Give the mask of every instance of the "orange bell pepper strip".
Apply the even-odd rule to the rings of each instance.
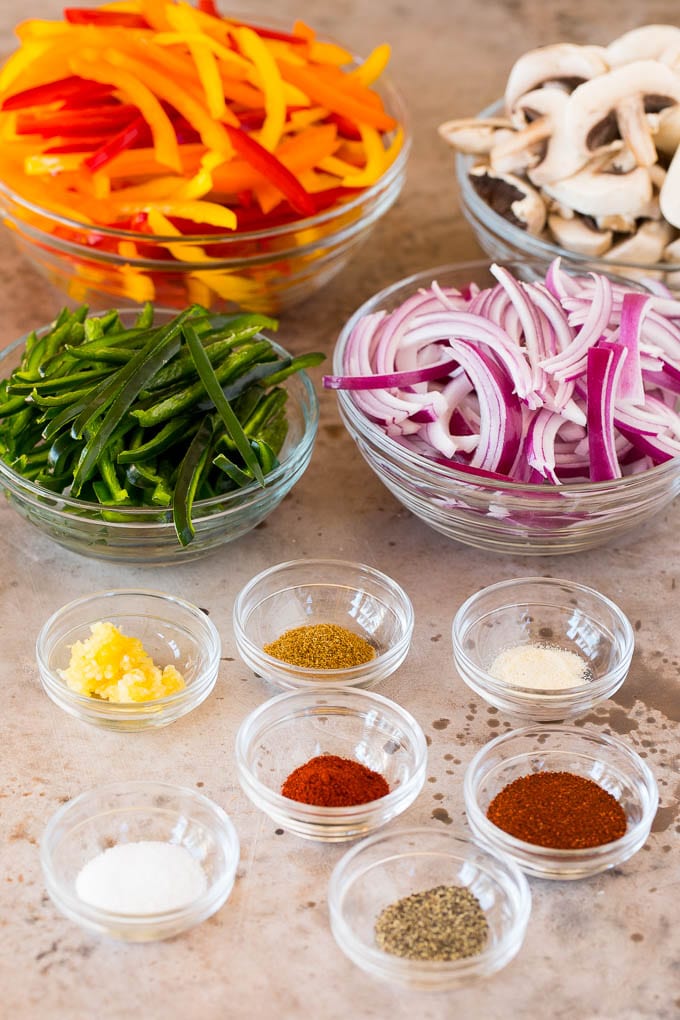
[[[317,72],[318,68],[313,69],[297,66],[287,60],[281,63],[281,76],[306,93],[312,101],[361,124],[366,124],[382,131],[390,131],[396,127],[396,121],[382,107],[361,103],[351,95],[322,79]]]

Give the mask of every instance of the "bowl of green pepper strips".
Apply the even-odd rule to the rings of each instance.
[[[82,554],[112,561],[158,565],[193,559],[250,531],[270,514],[304,472],[310,460],[318,424],[318,400],[305,369],[319,363],[324,356],[314,352],[294,357],[261,332],[278,328],[275,320],[256,313],[220,315],[195,304],[178,313],[146,307],[90,315],[87,306],[61,312],[51,324],[15,341],[0,356],[0,486],[24,518],[61,545]]]

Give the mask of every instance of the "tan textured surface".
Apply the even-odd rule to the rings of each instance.
[[[678,643],[679,503],[647,534],[588,555],[556,560],[500,559],[450,544],[404,512],[365,467],[339,423],[334,396],[324,394],[319,441],[307,476],[265,527],[205,562],[172,571],[108,567],[61,551],[0,505],[1,776],[0,1017],[24,1020],[115,1020],[135,1014],[147,1020],[182,1018],[314,1018],[318,1020],[439,1020],[454,1017],[526,1020],[669,1020],[680,1015],[680,950],[677,921],[679,858],[680,647]],[[661,806],[649,845],[620,869],[579,884],[532,883],[534,911],[522,954],[491,982],[437,997],[408,993],[377,983],[344,959],[329,931],[326,903],[326,880],[343,847],[323,847],[282,834],[246,800],[235,780],[231,749],[239,720],[273,691],[248,674],[237,659],[230,622],[233,597],[251,575],[284,557],[324,555],[368,561],[396,577],[410,591],[416,611],[416,637],[406,665],[380,690],[413,710],[431,740],[428,783],[403,822],[461,826],[463,770],[476,749],[506,724],[470,695],[452,670],[450,620],[461,600],[483,584],[533,571],[582,579],[618,600],[636,626],[637,648],[631,673],[619,696],[586,723],[621,734],[646,756],[660,783]],[[280,341],[290,348],[331,350],[339,325],[363,298],[408,272],[479,253],[457,208],[450,156],[435,135],[440,120],[475,112],[499,94],[510,63],[524,48],[561,39],[603,42],[636,23],[671,20],[678,7],[669,0],[647,2],[586,0],[561,5],[535,0],[491,0],[475,6],[461,0],[282,2],[276,5],[280,16],[300,15],[363,52],[384,39],[395,47],[392,69],[412,112],[415,142],[407,187],[401,199],[355,261],[328,289],[282,323]],[[241,835],[242,860],[233,896],[215,918],[172,942],[135,948],[91,937],[59,915],[44,895],[36,847],[46,821],[60,803],[99,781],[140,777],[163,778],[198,787],[229,811]],[[98,732],[64,715],[41,694],[34,661],[34,637],[45,618],[63,602],[87,590],[138,584],[180,593],[208,608],[222,635],[224,659],[215,693],[196,713],[157,734],[124,736]],[[0,245],[3,310],[0,344],[53,316],[59,302],[15,255],[4,233]],[[0,50],[8,53],[14,12],[57,14],[59,0],[37,0],[21,5],[0,3]]]

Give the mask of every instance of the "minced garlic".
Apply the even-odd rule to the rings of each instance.
[[[81,694],[116,703],[131,703],[155,700],[182,690],[186,684],[182,675],[173,665],[167,665],[161,670],[147,653],[139,639],[126,636],[113,623],[98,621],[90,626],[91,636],[83,641],[77,641],[71,648],[71,657],[67,669],[57,671],[69,688]]]

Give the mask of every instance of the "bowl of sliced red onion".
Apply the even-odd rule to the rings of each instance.
[[[366,461],[400,502],[434,529],[467,545],[499,552],[541,555],[579,552],[617,538],[656,516],[680,491],[680,302],[656,283],[645,286],[594,273],[580,275],[564,270],[556,260],[547,271],[526,261],[501,265],[477,262],[431,268],[392,285],[365,302],[343,327],[334,351],[333,375],[324,377],[324,386],[338,391],[340,415]]]

